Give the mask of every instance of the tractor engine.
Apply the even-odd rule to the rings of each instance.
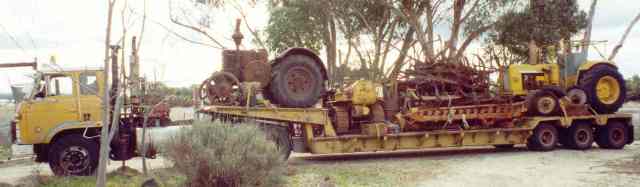
[[[265,49],[251,50],[240,50],[241,41],[243,37],[240,31],[240,19],[236,25],[236,30],[232,37],[236,45],[236,50],[222,50],[222,70],[214,73],[202,83],[197,93],[200,100],[206,105],[239,106],[262,104],[274,104],[284,107],[309,107],[317,104],[326,91],[327,74],[324,65],[318,56],[309,49],[301,48],[290,48],[271,61],[268,60],[268,54]]]

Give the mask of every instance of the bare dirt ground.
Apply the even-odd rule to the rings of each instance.
[[[592,150],[582,151],[560,149],[549,152],[532,152],[523,147],[518,147],[511,150],[497,150],[491,147],[456,149],[448,149],[394,153],[385,153],[327,156],[314,156],[297,154],[289,160],[289,164],[295,169],[291,180],[295,185],[316,184],[327,176],[339,186],[490,186],[640,186],[640,174],[629,174],[625,169],[615,165],[623,164],[631,160],[633,156],[640,155],[640,142],[628,146],[623,150],[609,150],[599,149],[595,146]]]

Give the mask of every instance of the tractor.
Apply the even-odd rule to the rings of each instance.
[[[254,105],[258,102],[269,102],[278,106],[296,108],[310,107],[317,104],[326,91],[327,73],[322,61],[313,51],[305,48],[290,48],[280,54],[269,63],[267,51],[263,49],[255,50],[239,50],[244,35],[239,32],[240,20],[237,20],[235,32],[232,37],[236,45],[236,49],[223,50],[222,55],[223,59],[222,70],[214,73],[202,83],[196,93],[204,105],[240,106],[238,105]]]
[[[546,63],[541,63],[536,60],[536,55],[530,59],[529,64],[512,64],[501,71],[501,76],[504,92],[517,98],[527,100],[528,114],[533,115],[548,116],[559,115],[561,112],[560,100],[567,95],[570,104],[581,105],[587,104],[591,111],[602,114],[610,114],[616,112],[622,105],[625,100],[626,94],[625,82],[617,67],[614,62],[605,60],[587,60],[587,55],[586,50],[579,52],[571,52],[570,48],[566,54],[558,55],[556,62]],[[529,50],[538,51],[537,47],[533,46]],[[540,54],[537,52],[532,52],[532,54]]]

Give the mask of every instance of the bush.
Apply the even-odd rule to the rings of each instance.
[[[231,125],[214,122],[197,122],[190,128],[184,128],[165,143],[165,152],[169,160],[173,162],[176,169],[187,177],[186,186],[281,186],[285,183],[284,178],[286,166],[274,143],[267,140],[265,134],[254,125],[242,124]]]

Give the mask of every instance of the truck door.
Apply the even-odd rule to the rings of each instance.
[[[101,114],[102,110],[101,105],[100,93],[102,93],[102,87],[100,83],[102,83],[102,75],[97,72],[86,71],[79,74],[78,84],[79,86],[79,112],[82,121],[101,121]]]
[[[44,143],[46,135],[57,126],[66,123],[74,123],[80,121],[80,116],[78,112],[77,87],[74,83],[77,79],[73,74],[67,73],[60,73],[62,74],[48,75],[44,76],[45,82],[44,89],[37,93],[35,98],[30,101],[24,106],[26,111],[25,116],[26,124],[21,126],[21,134],[23,138],[23,143],[29,144]]]

